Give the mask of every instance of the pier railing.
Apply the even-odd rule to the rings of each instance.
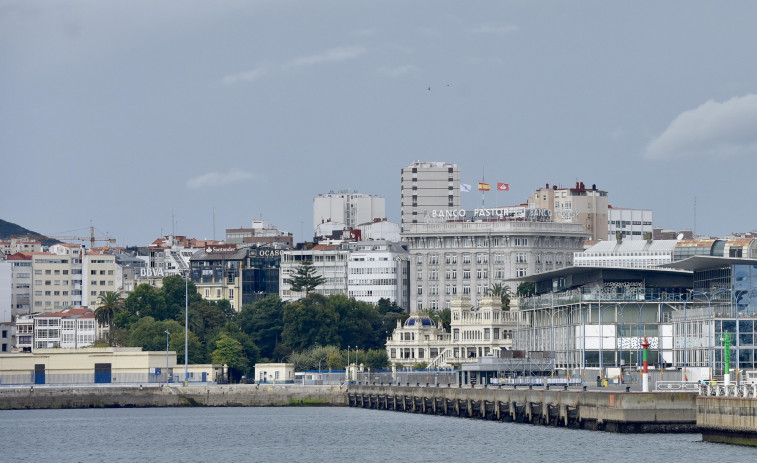
[[[698,384],[699,394],[701,396],[745,398],[753,398],[757,399],[757,384],[746,383],[738,384],[730,384],[726,386],[723,382],[720,384]]]

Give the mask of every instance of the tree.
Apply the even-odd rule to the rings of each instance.
[[[317,344],[324,345],[341,345],[341,340],[338,334],[338,314],[327,302],[327,298],[319,294],[312,294],[296,302],[287,304],[284,309],[284,326],[282,332],[282,341],[294,350],[301,350]]]
[[[130,313],[139,317],[151,317],[157,320],[163,320],[172,318],[174,317],[167,317],[166,310],[165,298],[162,291],[157,290],[147,283],[143,283],[138,285],[128,296],[125,302],[125,307]]]
[[[520,297],[526,297],[535,294],[535,283],[531,282],[522,282],[517,286],[516,294]]]
[[[261,357],[268,360],[284,358],[288,353],[278,357],[275,352],[282,338],[284,311],[285,303],[276,295],[271,295],[265,298],[257,300],[251,305],[243,306],[241,311],[234,318],[235,322],[243,332],[249,335],[260,350]]]
[[[232,370],[243,373],[248,371],[249,366],[249,362],[244,354],[244,350],[241,343],[227,334],[222,334],[220,338],[216,341],[216,348],[212,353],[212,362],[218,364],[227,365],[230,371],[230,376],[236,377],[236,374],[231,374]]]
[[[504,285],[500,283],[496,283],[491,286],[489,291],[492,296],[500,298],[503,310],[509,311],[510,309],[509,305],[512,294],[510,287],[508,285]]]
[[[313,265],[312,261],[308,260],[309,261],[304,261],[298,266],[292,279],[291,286],[292,291],[298,292],[305,291],[306,297],[317,287],[324,283],[325,279],[321,276],[317,274],[317,269]]]
[[[101,327],[107,326],[111,327],[113,320],[123,309],[123,300],[119,293],[109,291],[99,296],[98,301],[99,306],[95,309],[94,314],[95,318]]]

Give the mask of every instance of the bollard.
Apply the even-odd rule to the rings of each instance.
[[[568,391],[566,390],[568,390],[568,386],[566,385],[564,385],[564,390]]]
[[[549,390],[549,384],[546,384],[545,386],[545,390]]]
[[[626,392],[630,392],[630,386],[626,386]]]
[[[583,391],[587,391],[587,387],[585,384],[583,387]]]

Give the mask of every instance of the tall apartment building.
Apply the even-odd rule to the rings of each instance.
[[[581,225],[584,231],[591,234],[591,240],[596,241],[608,239],[608,200],[607,191],[599,190],[594,184],[588,190],[582,182],[576,182],[575,188],[562,188],[554,185],[550,188],[549,184],[535,192],[528,200],[528,206],[533,208],[546,209],[550,211],[554,222],[561,223],[576,223]]]
[[[33,313],[48,312],[57,312],[68,307],[74,306],[74,292],[76,288],[72,280],[73,256],[69,255],[60,255],[49,252],[32,253],[33,285],[33,305],[32,309]]]
[[[349,190],[342,190],[336,192],[332,191],[327,194],[322,194],[315,197],[313,201],[313,224],[314,232],[321,223],[332,222],[342,224],[349,229],[355,229],[362,223],[372,222],[376,219],[380,220],[386,218],[385,201],[383,197],[360,193]]]
[[[11,319],[15,319],[19,315],[27,315],[32,313],[32,293],[33,289],[32,268],[32,257],[31,253],[23,253],[19,252],[7,256],[7,261],[11,266],[11,283],[10,287],[11,295]]]
[[[107,292],[116,292],[118,289],[116,285],[117,275],[117,267],[115,255],[101,253],[89,251],[85,255],[82,264],[82,306],[94,309],[99,306],[99,298]]]
[[[383,298],[393,301],[399,306],[407,309],[409,305],[409,254],[405,244],[383,241],[362,241],[357,243],[347,262],[348,272],[347,295],[359,300],[376,304]]]
[[[620,208],[615,208],[610,206],[608,210],[608,240],[615,240],[619,237],[623,240],[640,240],[651,239],[653,236],[653,211],[649,210]]]
[[[416,161],[401,170],[401,224],[403,232],[411,224],[420,223],[427,214],[434,210],[445,210],[449,208],[460,208],[460,172],[457,165],[448,163]]]
[[[571,266],[574,253],[582,250],[588,235],[580,224],[531,221],[521,219],[469,222],[453,222],[409,224],[403,233],[403,237],[408,244],[410,255],[410,311],[436,310],[450,308],[450,301],[456,296],[470,297],[474,302],[486,295],[488,289],[495,283],[507,284],[514,292],[520,279],[531,275]]]

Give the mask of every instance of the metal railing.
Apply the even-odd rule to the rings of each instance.
[[[700,396],[725,397],[733,397],[750,398],[757,399],[757,384],[748,383],[736,384],[730,384],[726,386],[724,383],[702,383],[700,384],[694,383],[698,388]]]

